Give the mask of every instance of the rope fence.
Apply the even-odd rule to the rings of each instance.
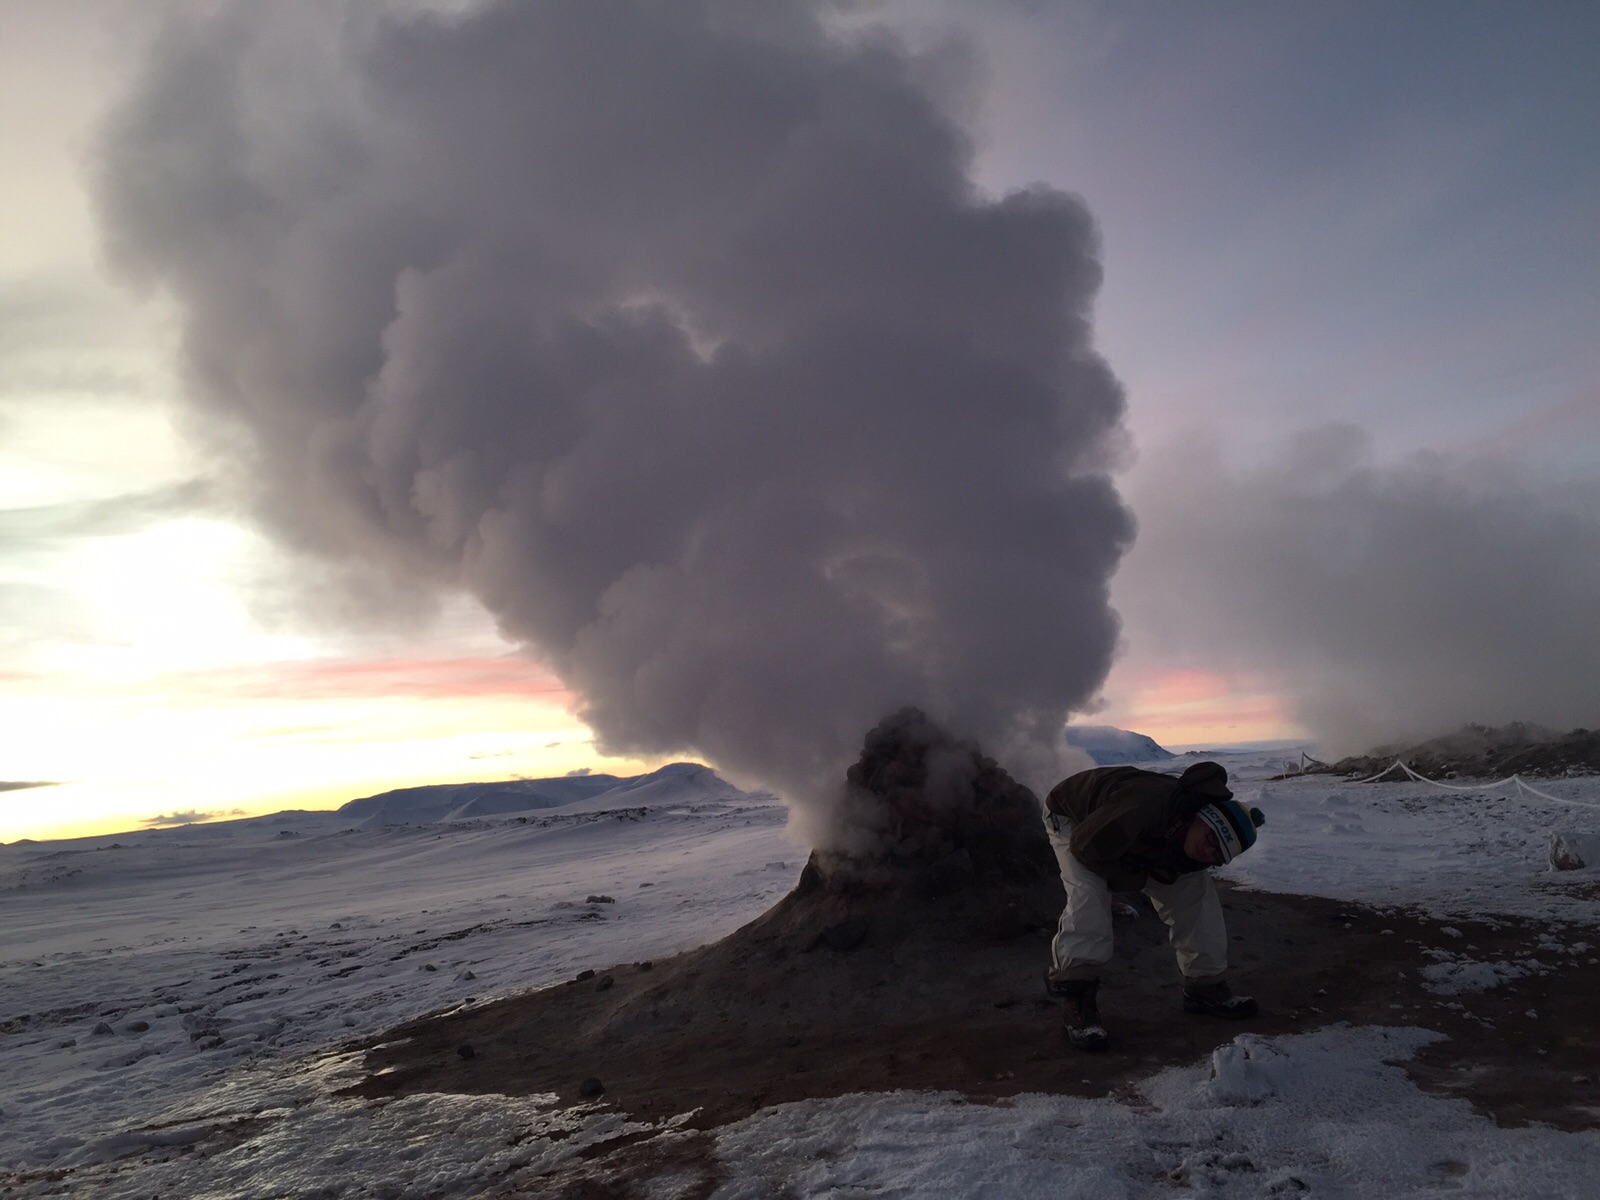
[[[1536,788],[1517,774],[1498,781],[1476,785],[1450,785],[1429,779],[1414,770],[1402,760],[1397,759],[1393,764],[1374,775],[1351,782],[1358,784],[1377,782],[1399,769],[1413,781],[1451,792],[1462,793],[1500,789],[1513,784],[1520,792],[1553,802],[1591,809],[1597,806],[1590,803],[1562,798]]]

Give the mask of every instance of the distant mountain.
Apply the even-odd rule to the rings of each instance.
[[[1068,725],[1064,731],[1067,743],[1089,754],[1097,765],[1117,765],[1170,759],[1176,756],[1145,735],[1110,726],[1086,725]]]
[[[672,763],[648,774],[628,778],[602,774],[571,775],[544,779],[433,785],[399,789],[347,802],[337,812],[369,825],[420,824],[461,818],[494,816],[523,811],[559,808],[572,812],[684,802],[746,795],[700,763]]]
[[[690,804],[718,799],[743,798],[749,795],[725,781],[712,770],[700,764],[681,762],[667,765],[649,774],[619,781],[615,787],[565,806],[563,812],[594,812],[619,808]]]
[[[1383,770],[1400,759],[1431,780],[1460,776],[1497,777],[1519,774],[1557,777],[1600,773],[1600,732],[1583,728],[1561,733],[1530,723],[1514,722],[1497,728],[1473,723],[1455,732],[1416,744],[1397,743],[1375,748],[1365,755],[1348,757],[1331,764],[1319,764],[1312,770],[1331,773],[1369,775]]]

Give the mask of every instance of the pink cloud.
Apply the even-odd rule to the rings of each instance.
[[[515,656],[396,659],[316,659],[170,676],[166,679],[169,692],[223,698],[288,700],[366,699],[400,697],[424,700],[499,697],[538,697],[566,704],[571,694],[545,667]]]

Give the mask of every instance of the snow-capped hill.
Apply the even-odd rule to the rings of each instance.
[[[466,818],[482,818],[535,810],[559,809],[564,812],[593,812],[625,807],[642,807],[692,803],[725,798],[742,799],[748,796],[699,763],[678,762],[640,776],[621,777],[605,774],[571,775],[544,779],[432,785],[398,789],[348,802],[338,810],[340,816],[370,826],[429,823]]]
[[[626,807],[654,807],[691,804],[717,800],[744,800],[755,798],[724,780],[709,768],[693,763],[674,763],[643,776],[621,781],[616,787],[563,808],[563,812],[593,812]]]
[[[430,785],[398,789],[348,802],[337,811],[343,816],[374,825],[431,823],[453,817],[498,815],[506,813],[563,806],[610,789],[623,781],[611,775],[581,775],[546,779]]]
[[[1111,726],[1083,725],[1068,725],[1065,730],[1065,739],[1068,744],[1089,754],[1097,765],[1117,765],[1155,761],[1173,758],[1173,754],[1145,735]]]
[[[534,781],[513,781],[518,787],[505,784],[481,785],[481,791],[447,814],[447,819],[492,816],[534,809],[562,807],[607,790],[626,781],[610,774],[559,777]]]

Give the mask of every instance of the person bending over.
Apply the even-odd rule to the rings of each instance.
[[[1188,1012],[1235,1019],[1252,1016],[1259,1010],[1253,998],[1233,994],[1226,981],[1227,939],[1221,905],[1207,867],[1226,863],[1253,845],[1264,815],[1233,800],[1225,769],[1215,762],[1199,762],[1177,777],[1127,766],[1097,768],[1072,775],[1052,789],[1045,802],[1046,831],[1059,863],[1067,900],[1052,945],[1052,964],[1046,979],[1050,994],[1065,1001],[1064,1025],[1071,1044],[1084,1050],[1104,1050],[1110,1041],[1100,1019],[1097,996],[1101,973],[1112,952],[1112,892],[1143,890],[1167,926],[1183,982],[1183,1007]]]

